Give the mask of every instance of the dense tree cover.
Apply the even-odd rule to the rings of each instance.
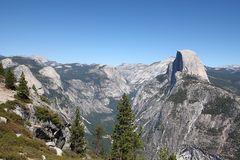
[[[4,77],[5,75],[5,71],[3,67],[2,63],[0,63],[0,76]]]
[[[75,117],[74,122],[73,120],[70,130],[71,137],[70,135],[70,141],[71,145],[70,146],[71,150],[82,156],[85,156],[86,152],[86,142],[85,138],[84,125],[81,118],[80,113],[78,108],[77,107]]]
[[[133,160],[137,159],[139,150],[143,149],[142,148],[142,144],[140,136],[136,131],[137,129],[135,124],[134,123],[135,118],[133,113],[131,109],[131,105],[128,98],[126,94],[124,94],[118,104],[118,113],[115,126],[112,137],[113,141],[111,155],[111,159],[116,160]]]

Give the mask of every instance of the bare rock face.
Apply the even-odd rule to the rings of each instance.
[[[7,68],[12,67],[17,65],[17,63],[15,63],[11,60],[13,59],[8,58],[4,58],[6,59],[1,60],[1,62],[3,66],[3,68]]]
[[[56,89],[55,90],[59,88],[62,88],[62,84],[60,76],[53,67],[49,66],[48,66],[46,67],[45,67],[39,71],[40,74],[46,77],[50,80],[51,84],[48,86],[52,89]]]
[[[204,81],[209,82],[209,80],[204,66],[194,51],[188,50],[180,50],[179,52],[178,50],[176,57],[174,61],[170,66],[169,71],[169,73],[171,77],[171,83],[174,84],[176,83],[177,77],[178,72],[194,76],[200,80]]]
[[[169,65],[169,70],[168,74],[162,74],[142,85],[133,100],[133,108],[137,118],[136,122],[142,129],[142,135],[145,146],[145,155],[147,155],[147,159],[158,159],[156,154],[158,148],[165,147],[171,151],[176,153],[179,147],[183,145],[193,145],[206,151],[209,153],[204,153],[199,150],[187,147],[179,156],[178,159],[183,160],[193,159],[200,160],[215,160],[217,156],[209,156],[212,155],[220,155],[225,159],[234,160],[238,155],[240,148],[238,147],[239,143],[234,137],[240,137],[240,132],[238,131],[240,127],[240,105],[239,96],[210,84],[206,73],[204,67],[200,62],[196,55],[190,51],[179,51],[173,63]]]
[[[39,95],[42,95],[44,92],[44,90],[43,90],[41,82],[36,79],[36,77],[32,74],[31,70],[26,66],[24,65],[20,65],[18,66],[14,69],[14,73],[17,79],[20,79],[21,74],[24,73],[26,81],[28,82],[27,84],[29,88],[33,88],[32,87],[34,84],[36,88]]]
[[[220,157],[213,155],[207,153],[201,149],[196,147],[187,145],[184,145],[180,147],[179,148],[177,152],[177,160],[223,160]]]
[[[168,65],[174,61],[174,58],[171,57],[163,61],[157,62],[149,65],[143,64],[123,64],[117,67],[118,71],[123,75],[129,84],[133,89],[150,80],[161,74],[165,74],[166,73],[168,69]]]

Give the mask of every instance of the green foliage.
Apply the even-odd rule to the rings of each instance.
[[[5,84],[6,88],[14,90],[16,89],[15,85],[16,79],[13,73],[10,69],[8,69],[5,76]]]
[[[174,153],[170,154],[169,153],[167,149],[168,148],[162,147],[164,148],[160,148],[158,151],[158,155],[160,160],[177,160],[176,157],[176,155]]]
[[[230,97],[218,97],[216,98],[215,99],[215,100],[208,103],[202,112],[203,114],[207,114],[216,115],[223,114],[227,115],[231,114],[231,110],[233,106],[234,100]]]
[[[169,97],[169,100],[173,102],[175,103],[173,104],[179,104],[184,102],[187,98],[187,90],[180,88],[177,90],[179,91]]]
[[[95,138],[93,143],[95,147],[95,154],[97,155],[102,154],[102,155],[104,154],[103,151],[104,153],[102,143],[103,136],[102,138],[103,134],[104,136],[104,131],[102,127],[99,125],[98,124],[95,130],[95,133],[94,134]]]
[[[135,160],[137,157],[142,148],[142,142],[140,136],[141,135],[136,132],[136,125],[134,125],[134,120],[135,118],[133,113],[131,109],[131,105],[128,98],[126,94],[124,94],[118,104],[118,109],[117,122],[116,122],[112,137],[113,141],[111,156],[111,160],[112,159]]]
[[[177,160],[176,155],[175,154],[171,154],[169,158],[167,159],[170,160]]]
[[[49,103],[49,101],[47,97],[43,95],[41,95],[40,98],[43,102]]]
[[[5,71],[3,67],[2,63],[0,63],[0,76],[4,76],[3,77],[5,76]]]
[[[35,115],[38,119],[43,121],[45,122],[50,121],[55,125],[60,128],[64,127],[63,126],[63,123],[58,114],[56,113],[54,113],[45,107],[37,107],[35,111]]]
[[[158,153],[160,160],[168,160],[169,154],[167,149],[163,147],[164,148],[160,148],[158,152]]]
[[[37,95],[38,93],[35,85],[33,84],[32,88]]]
[[[25,76],[23,72],[22,72],[19,82],[19,84],[17,88],[17,96],[22,99],[24,100],[28,100],[29,98],[29,90],[27,85],[27,81],[25,80]]]
[[[71,145],[70,146],[71,150],[78,154],[82,155],[80,156],[85,156],[86,152],[86,142],[85,138],[84,125],[81,118],[80,113],[78,108],[76,111],[75,119],[72,123],[70,130],[70,141]]]

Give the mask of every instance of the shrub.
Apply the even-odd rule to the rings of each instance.
[[[63,123],[58,114],[56,113],[54,113],[45,107],[37,107],[35,111],[35,115],[38,119],[43,121],[45,122],[50,121],[55,125],[58,127],[61,127],[59,128],[63,127]]]

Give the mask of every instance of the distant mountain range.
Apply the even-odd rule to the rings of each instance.
[[[0,57],[1,62],[5,68],[12,68],[18,79],[23,71],[30,88],[35,84],[38,94],[48,97],[51,109],[58,112],[65,120],[66,122],[70,122],[77,107],[80,109],[86,126],[86,132],[89,138],[92,135],[97,124],[101,124],[106,132],[105,144],[109,144],[113,125],[116,113],[116,108],[117,102],[123,93],[127,93],[131,99],[136,117],[136,123],[142,130],[142,136],[144,143],[144,151],[147,159],[157,159],[156,153],[159,148],[164,147],[168,148],[172,152],[177,152],[177,158],[180,160],[196,159],[211,160],[223,159],[236,160],[238,152],[240,151],[240,142],[236,139],[240,139],[240,66],[238,65],[215,68],[209,67],[205,67],[195,53],[190,50],[182,50],[177,52],[176,57],[171,57],[167,60],[156,62],[150,65],[144,64],[124,64],[117,66],[113,66],[97,64],[88,65],[76,63],[70,64],[63,64],[48,60],[44,58],[36,56],[32,57],[21,57],[17,56],[9,57]],[[32,88],[30,92],[34,92]]]

